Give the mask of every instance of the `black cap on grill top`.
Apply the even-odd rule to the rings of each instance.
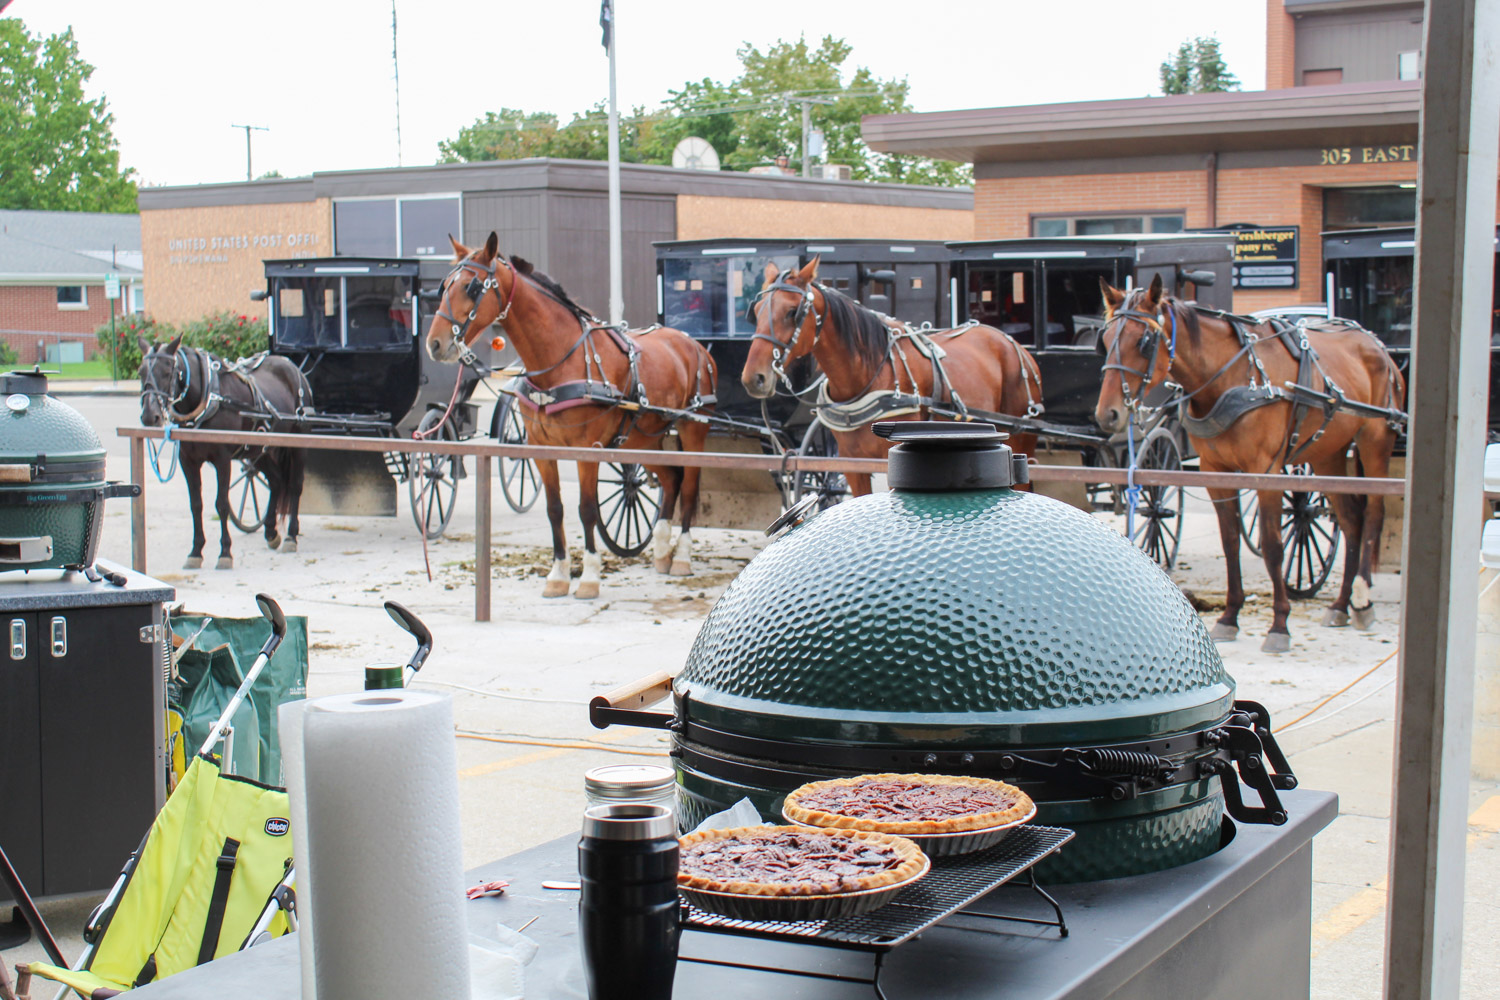
[[[1015,455],[1004,442],[1008,436],[999,432],[993,424],[982,422],[926,421],[885,421],[873,424],[873,432],[896,443],[889,453],[888,481],[891,489],[929,492],[1007,488],[1028,481],[1025,456]]]

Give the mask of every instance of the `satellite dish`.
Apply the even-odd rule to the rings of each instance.
[[[674,148],[672,156],[672,165],[676,168],[716,171],[720,169],[719,157],[710,143],[705,139],[695,136],[689,136],[680,141]]]

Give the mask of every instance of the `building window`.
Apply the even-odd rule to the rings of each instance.
[[[1416,80],[1420,77],[1419,51],[1414,51],[1399,52],[1398,57],[1397,80]]]
[[[1369,187],[1325,188],[1323,192],[1323,229],[1328,230],[1414,225],[1415,220],[1415,190],[1396,186]]]
[[[340,200],[334,203],[335,254],[344,256],[403,257],[446,256],[452,252],[447,234],[459,234],[462,230],[460,199],[456,194],[436,197]]]
[[[1328,68],[1326,69],[1311,69],[1303,71],[1302,86],[1308,86],[1333,85],[1342,83],[1343,73],[1342,68]]]
[[[57,308],[61,310],[86,310],[88,306],[85,286],[79,285],[69,285],[67,286],[57,286],[56,291]]]
[[[1174,233],[1183,231],[1185,223],[1185,212],[1170,213],[1032,218],[1032,236],[1046,238],[1073,236],[1095,236],[1149,233]]]
[[[138,314],[144,313],[145,309],[144,294],[144,289],[143,285],[131,285],[129,288],[129,304],[128,311]]]

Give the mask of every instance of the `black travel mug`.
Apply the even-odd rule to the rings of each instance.
[[[671,1000],[680,933],[677,885],[678,843],[672,811],[661,806],[629,803],[592,806],[586,810],[578,852],[581,889],[580,922],[584,973],[590,1000]]]

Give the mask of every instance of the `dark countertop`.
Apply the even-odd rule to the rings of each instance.
[[[175,599],[175,589],[159,581],[103,559],[97,565],[127,577],[127,586],[119,587],[105,580],[91,582],[80,572],[64,572],[59,570],[11,571],[0,573],[0,613],[12,612],[164,603]]]
[[[1232,842],[1209,858],[1160,873],[1053,888],[1072,932],[1065,940],[1052,928],[956,916],[888,955],[881,983],[891,998],[1103,998],[1121,987],[1305,847],[1337,814],[1337,796],[1327,792],[1300,790],[1280,793],[1291,818],[1284,827],[1238,825]],[[504,897],[480,899],[469,905],[471,931],[492,937],[496,921],[516,929],[536,917],[526,932],[542,949],[526,970],[527,996],[533,1000],[583,997],[576,937],[577,892],[542,890],[541,881],[576,879],[576,837],[564,837],[468,872],[469,883],[501,878],[512,883]],[[143,1000],[297,1000],[301,991],[296,938],[289,936],[134,991]],[[748,997],[870,1000],[871,986],[682,961],[676,974],[676,1000],[726,1000]],[[682,955],[868,977],[874,963],[868,954],[690,932],[683,935]],[[1023,886],[1005,886],[975,904],[976,910],[1042,917],[1051,913]],[[392,886],[392,907],[400,907],[400,887]]]

